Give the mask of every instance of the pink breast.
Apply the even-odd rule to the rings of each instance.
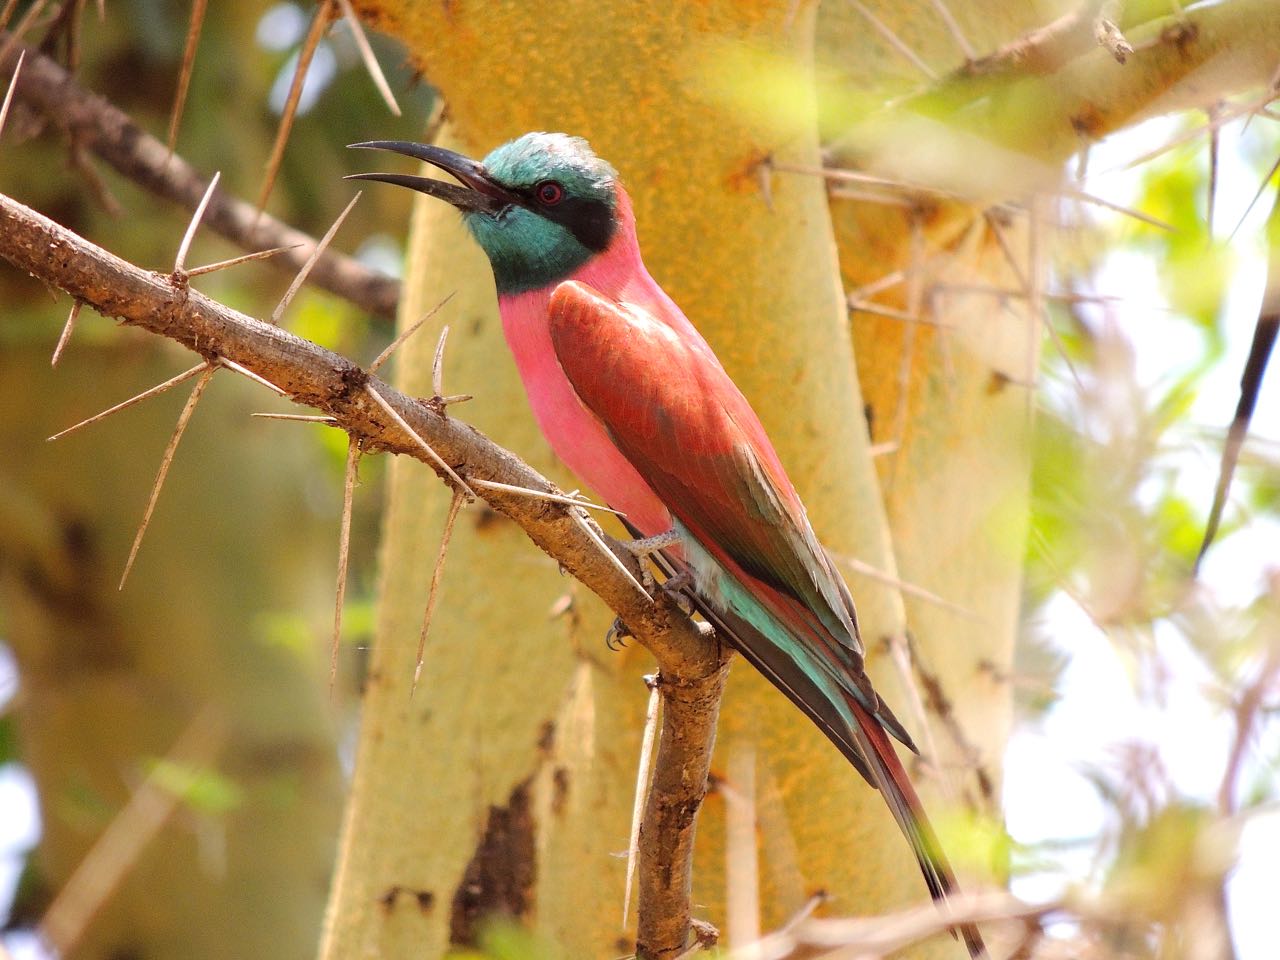
[[[546,311],[550,291],[537,290],[500,298],[500,307],[506,338],[513,354],[536,420],[557,456],[610,506],[624,512],[629,520],[645,537],[664,532],[672,527],[669,513],[643,479],[615,447],[599,420],[579,401],[555,357],[550,338]]]

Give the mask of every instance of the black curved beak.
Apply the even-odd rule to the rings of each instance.
[[[373,173],[347,175],[344,179],[357,179],[384,182],[409,188],[446,201],[462,211],[475,211],[496,213],[509,206],[520,202],[521,198],[498,184],[491,178],[483,164],[455,152],[435,146],[403,141],[369,141],[348,145],[353,148],[386,150],[419,159],[438,167],[456,178],[463,186],[459,186],[442,181],[413,175]]]

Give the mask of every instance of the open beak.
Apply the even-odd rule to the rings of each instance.
[[[385,182],[409,188],[442,199],[464,212],[471,211],[495,213],[521,201],[520,197],[498,184],[491,178],[483,164],[457,153],[435,146],[403,141],[370,141],[348,145],[353,148],[386,150],[423,160],[454,176],[463,186],[423,177],[399,174],[367,173],[349,175],[343,178]]]

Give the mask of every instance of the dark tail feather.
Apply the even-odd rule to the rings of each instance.
[[[853,698],[849,696],[848,701],[860,727],[856,733],[871,772],[873,784],[879,789],[900,828],[912,846],[932,898],[941,903],[958,890],[955,878],[926,815],[922,804],[887,734],[874,717]],[[986,958],[987,954],[981,934],[973,924],[965,924],[957,928],[972,958]]]
[[[954,876],[927,818],[922,805],[882,724],[850,695],[848,701],[858,721],[857,730],[851,730],[842,715],[818,688],[772,643],[762,637],[750,623],[728,611],[717,610],[691,590],[685,594],[697,610],[715,629],[718,636],[739,651],[745,658],[812,720],[871,785],[880,791],[899,826],[912,847],[932,898],[941,904],[958,889]],[[958,928],[972,959],[988,957],[981,934],[974,925],[966,924]],[[652,557],[665,576],[672,576],[684,566],[661,552]],[[640,534],[632,528],[633,537]]]

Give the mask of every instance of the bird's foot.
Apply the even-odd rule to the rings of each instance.
[[[625,647],[625,639],[634,635],[620,617],[616,617],[606,632],[605,642],[608,649],[615,652],[621,650]]]
[[[686,591],[693,586],[694,580],[691,571],[685,568],[667,578],[661,585],[661,590],[687,614],[692,614],[693,610],[692,599]]]
[[[625,548],[639,559],[644,559],[659,551],[678,544],[680,540],[680,536],[674,528],[654,536],[621,542]]]

